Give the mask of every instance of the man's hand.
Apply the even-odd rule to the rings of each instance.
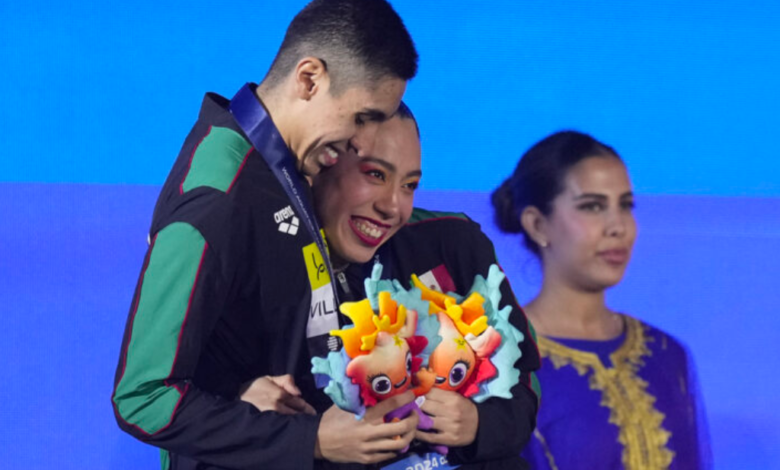
[[[476,405],[470,400],[455,392],[433,388],[425,397],[425,401],[420,409],[433,418],[433,432],[417,430],[414,438],[430,444],[458,447],[471,444],[475,440],[479,422],[479,418]]]
[[[325,412],[320,422],[315,449],[315,457],[335,462],[354,462],[364,464],[377,463],[395,457],[399,451],[408,446],[414,436],[419,419],[418,413],[413,413],[408,417],[396,422],[384,423],[384,416],[391,411],[414,400],[414,395],[410,390],[402,394],[388,399],[367,410],[362,420],[357,420],[354,414],[342,410],[334,406]]]
[[[295,384],[293,377],[287,374],[282,376],[263,376],[245,384],[240,394],[240,399],[253,405],[260,411],[275,411],[282,414],[293,414],[304,413],[312,415],[316,414],[314,408],[301,398],[301,393]]]

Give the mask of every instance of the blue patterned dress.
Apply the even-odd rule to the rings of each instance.
[[[539,336],[538,344],[543,362],[538,374],[543,393],[534,437],[522,454],[534,469],[567,470],[654,470],[658,469],[693,470],[711,468],[709,444],[691,357],[682,344],[666,333],[631,317],[624,316],[625,330],[618,338],[604,341],[564,339]]]

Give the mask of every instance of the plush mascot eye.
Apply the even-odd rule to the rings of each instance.
[[[373,390],[378,394],[383,395],[389,393],[392,389],[392,384],[389,378],[385,375],[378,375],[371,380],[371,385]]]
[[[452,387],[457,387],[463,382],[466,377],[469,368],[469,364],[463,361],[458,361],[451,369],[449,375],[449,385]]]
[[[407,373],[410,374],[412,370],[412,357],[411,352],[407,352],[406,359],[406,365]]]

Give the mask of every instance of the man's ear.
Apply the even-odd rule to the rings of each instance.
[[[535,243],[541,247],[546,247],[550,243],[547,234],[547,221],[545,216],[534,205],[525,207],[520,216],[520,221],[524,230]]]
[[[322,60],[314,57],[305,57],[298,62],[294,71],[295,89],[298,98],[307,101],[318,93],[329,92],[330,80],[326,65]]]

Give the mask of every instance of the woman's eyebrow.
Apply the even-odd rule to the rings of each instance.
[[[373,163],[383,167],[387,170],[393,172],[397,172],[397,167],[393,164],[387,161],[377,157],[366,156],[364,157],[360,157],[361,161],[365,161]],[[412,170],[406,174],[406,177],[422,176],[422,170]]]
[[[607,200],[608,198],[606,195],[597,193],[584,193],[574,197],[574,200],[586,199],[590,199]]]
[[[383,167],[388,170],[395,172],[397,170],[395,165],[387,161],[380,158],[369,156],[363,156],[365,157],[360,157],[360,161],[366,161],[377,164]]]

